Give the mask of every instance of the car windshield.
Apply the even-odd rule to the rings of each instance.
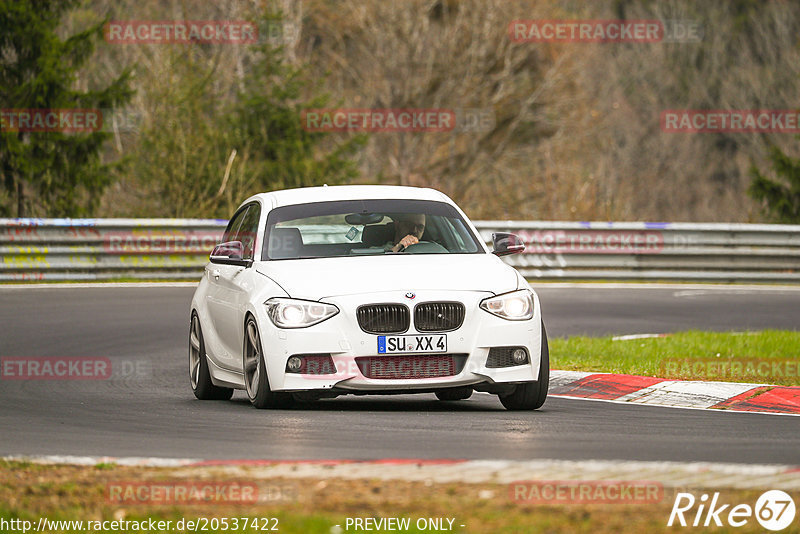
[[[394,200],[360,200],[321,202],[287,206],[274,209],[268,214],[263,259],[268,260],[373,255],[388,255],[400,253],[421,254],[462,254],[485,253],[479,241],[456,209],[443,201]],[[397,244],[409,234],[415,238],[406,240],[408,247]]]

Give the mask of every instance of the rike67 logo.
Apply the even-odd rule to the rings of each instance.
[[[719,500],[720,493],[715,491],[709,503],[709,494],[702,494],[698,501],[693,494],[681,492],[677,494],[667,525],[703,527],[728,525],[734,527],[741,527],[747,525],[753,517],[764,528],[771,531],[780,531],[791,525],[795,517],[796,511],[795,504],[791,496],[780,490],[770,490],[760,495],[753,508],[748,504],[738,504],[734,506],[729,503],[724,504]]]

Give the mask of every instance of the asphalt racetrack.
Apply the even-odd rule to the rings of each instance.
[[[443,404],[432,395],[364,397],[346,396],[288,410],[255,410],[240,391],[228,402],[195,401],[188,383],[187,331],[192,287],[72,287],[25,288],[0,287],[0,356],[99,356],[136,365],[135,371],[113,380],[47,381],[0,380],[0,455],[58,455],[219,459],[376,459],[380,458],[549,459],[598,459],[800,464],[800,417],[627,405],[550,397],[542,410],[524,413],[505,411],[495,396],[475,393],[470,400]],[[800,325],[800,291],[774,288],[676,286],[649,288],[630,286],[582,287],[538,286],[549,336],[628,334],[697,329],[735,331],[775,328],[796,330]]]

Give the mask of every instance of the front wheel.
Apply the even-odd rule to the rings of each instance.
[[[258,327],[254,318],[249,315],[245,327],[243,359],[244,380],[248,397],[253,406],[260,409],[274,407],[284,407],[290,405],[292,401],[292,394],[273,392],[270,388]]]
[[[231,398],[233,394],[233,388],[218,387],[214,385],[211,380],[204,344],[204,341],[198,315],[193,312],[191,317],[189,339],[189,370],[190,382],[194,395],[201,400],[227,400]]]
[[[499,397],[502,404],[507,410],[534,410],[540,408],[544,403],[547,396],[549,384],[549,349],[545,327],[542,321],[541,359],[539,372],[537,381],[533,382],[527,382],[516,386],[514,392],[509,395]]]

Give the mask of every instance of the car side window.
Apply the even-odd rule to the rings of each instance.
[[[236,240],[235,237],[247,212],[249,208],[246,207],[235,214],[228,224],[222,238],[222,242],[227,242]]]
[[[260,206],[257,204],[251,204],[247,210],[243,218],[240,226],[233,240],[242,242],[244,250],[243,255],[243,259],[253,259],[256,242],[256,237],[260,216]]]

